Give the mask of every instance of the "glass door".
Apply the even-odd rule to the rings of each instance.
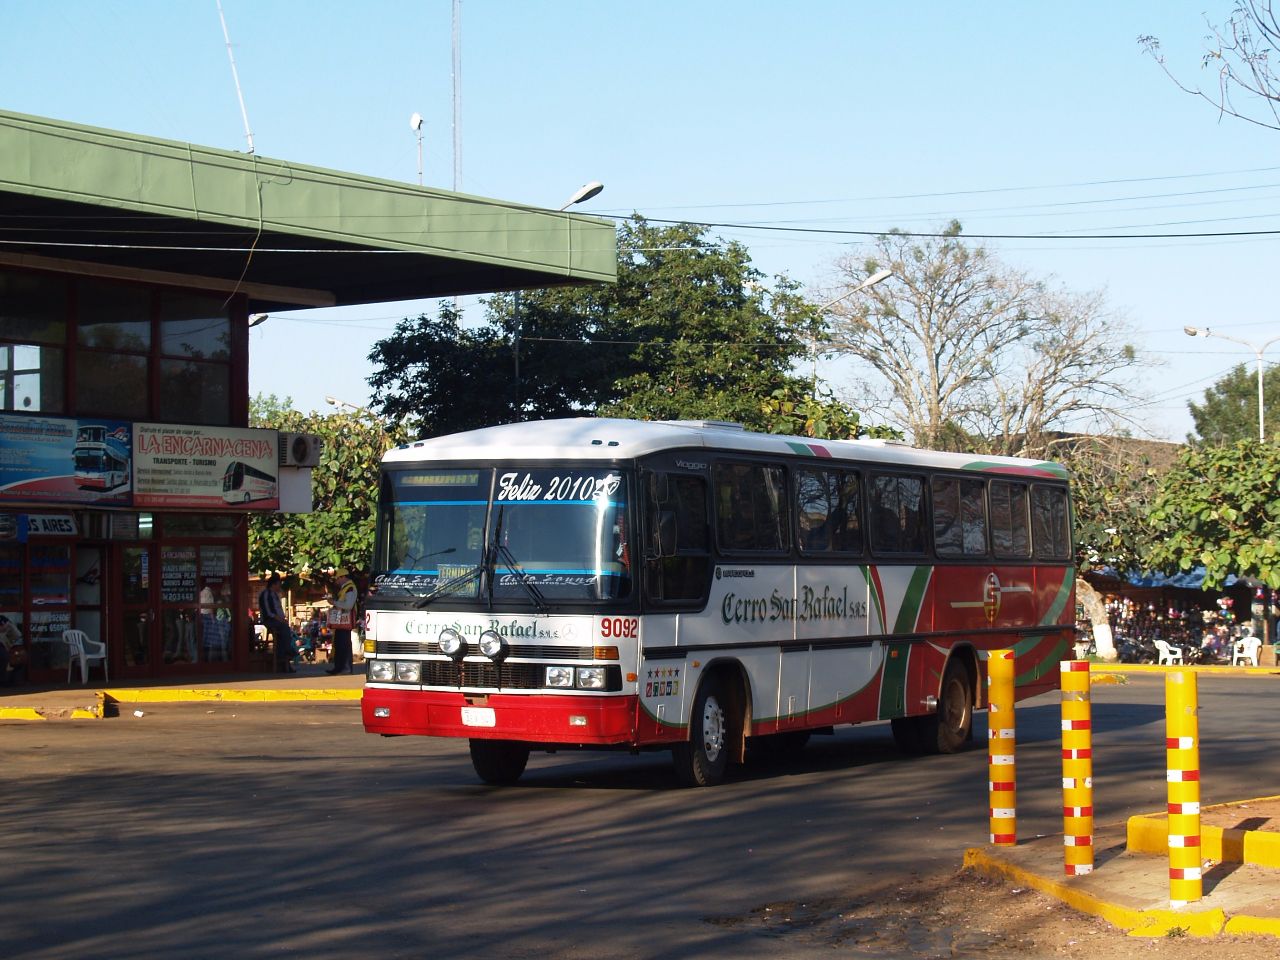
[[[121,637],[122,655],[122,674],[129,676],[142,676],[152,673],[152,666],[159,658],[159,645],[154,614],[154,604],[157,588],[155,548],[150,544],[119,547],[121,578],[120,630],[115,634]]]

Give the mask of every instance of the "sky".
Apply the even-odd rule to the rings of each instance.
[[[221,0],[256,154],[412,183],[418,179],[417,141],[408,118],[423,115],[424,182],[477,195],[558,209],[582,183],[599,179],[606,189],[574,210],[591,214],[727,224],[711,233],[746,244],[755,266],[770,276],[785,274],[826,300],[837,261],[888,229],[937,230],[954,217],[998,255],[1003,262],[1074,292],[1102,291],[1140,353],[1142,403],[1131,411],[1146,436],[1179,441],[1194,427],[1186,405],[1237,364],[1256,362],[1255,348],[1280,332],[1272,295],[1280,236],[1138,238],[1131,235],[1280,230],[1280,133],[1219,116],[1209,104],[1181,92],[1137,43],[1139,35],[1157,35],[1172,70],[1189,83],[1213,82],[1199,66],[1210,21],[1225,21],[1231,0],[1042,3],[929,0],[898,4],[843,0],[461,0],[460,167],[454,170],[453,0]],[[0,109],[244,152],[247,139],[216,0],[0,0]],[[250,392],[289,397],[300,410],[327,410],[326,394],[358,406],[368,403],[369,350],[401,320],[435,306],[418,301],[275,314],[251,331]],[[824,364],[820,375],[839,393],[859,374],[848,362]],[[1206,327],[1256,346],[1184,336],[1183,326]],[[464,299],[464,321],[479,322],[482,306]]]

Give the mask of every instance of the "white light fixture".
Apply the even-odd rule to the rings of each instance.
[[[1279,336],[1259,344],[1213,331],[1209,328],[1200,328],[1184,325],[1184,333],[1191,337],[1214,337],[1230,341],[1246,347],[1254,352],[1257,360],[1258,441],[1265,442],[1264,401],[1264,353],[1268,347],[1280,340]]]
[[[261,324],[269,318],[269,314],[263,313],[257,313],[249,315],[248,327],[252,328]]]
[[[604,185],[598,181],[592,181],[583,185],[560,209],[562,211],[566,210],[570,207],[583,202],[596,196],[604,189]]]

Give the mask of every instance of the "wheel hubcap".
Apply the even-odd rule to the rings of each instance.
[[[724,712],[715,697],[708,697],[705,702],[702,717],[702,741],[703,749],[709,761],[716,762],[724,746],[725,737],[724,728]]]

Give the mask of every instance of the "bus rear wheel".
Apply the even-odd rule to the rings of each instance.
[[[933,719],[935,730],[929,746],[938,753],[948,754],[960,751],[972,739],[973,701],[973,691],[969,673],[962,664],[954,661],[948,665],[943,677],[937,711]]]
[[[728,764],[727,714],[724,705],[726,701],[721,684],[715,680],[709,680],[700,687],[690,720],[689,739],[673,747],[673,759],[677,776],[683,786],[695,787],[714,786],[723,780]]]
[[[473,766],[480,779],[486,783],[494,785],[509,785],[518,781],[526,767],[530,752],[528,745],[513,741],[470,739],[470,753]]]

